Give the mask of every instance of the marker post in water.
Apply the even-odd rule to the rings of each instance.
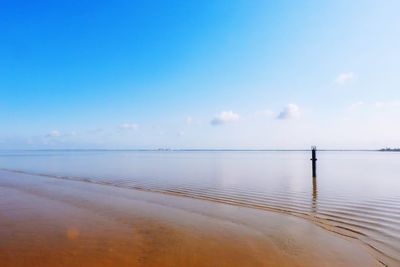
[[[312,176],[315,177],[316,177],[316,160],[317,162],[316,154],[316,150],[317,150],[316,146],[312,146],[311,148],[312,156],[311,160],[312,162]]]

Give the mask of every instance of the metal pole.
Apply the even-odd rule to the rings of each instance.
[[[312,159],[311,157],[312,165],[312,176],[314,177],[318,176],[316,174],[316,160],[317,162],[316,154],[316,150],[317,150],[316,146],[312,146],[311,148],[312,154]]]

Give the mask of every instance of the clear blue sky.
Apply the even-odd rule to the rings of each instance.
[[[185,148],[306,148],[313,144],[328,148],[375,148],[400,145],[400,28],[400,1],[375,0],[351,1],[237,1],[6,1],[0,1],[0,136],[0,148],[155,148],[162,147]]]

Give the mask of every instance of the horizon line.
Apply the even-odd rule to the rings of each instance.
[[[122,149],[114,148],[55,148],[53,149],[0,149],[0,151],[144,151],[163,152],[174,151],[178,152],[180,151],[185,152],[208,151],[210,152],[215,151],[219,151],[244,152],[271,151],[311,151],[311,147],[310,149],[249,149],[227,148],[220,148],[216,149],[210,148],[151,148],[147,149],[143,148],[135,148],[137,149],[131,148]],[[317,147],[317,151],[378,151],[392,151],[397,148],[393,148],[390,150],[385,150],[385,148],[375,149],[324,149],[326,148],[318,149]]]

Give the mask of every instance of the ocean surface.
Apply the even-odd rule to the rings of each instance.
[[[253,208],[287,213],[308,219],[328,230],[355,240],[365,246],[378,257],[381,262],[390,266],[400,265],[400,152],[350,151],[318,151],[317,179],[312,179],[311,170],[310,151],[305,151],[0,151],[0,169],[47,176],[56,179],[67,179],[133,189],[159,192]]]

